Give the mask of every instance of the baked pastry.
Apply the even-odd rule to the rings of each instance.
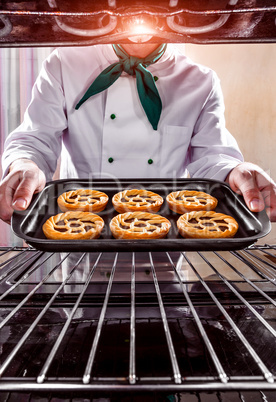
[[[57,240],[68,240],[91,239],[97,238],[99,237],[104,226],[104,222],[102,218],[94,213],[78,211],[67,211],[67,212],[52,216],[45,222],[42,228],[44,233],[47,238]]]
[[[66,211],[74,211],[99,212],[103,210],[106,206],[108,202],[108,196],[103,192],[90,189],[80,189],[76,190],[69,191],[64,193],[59,196],[57,202],[61,211],[65,212]]]
[[[181,191],[171,192],[166,198],[168,204],[170,209],[175,212],[181,214],[195,210],[197,211],[202,210],[213,210],[216,208],[218,201],[216,198],[204,192],[196,191],[185,190]]]
[[[113,196],[112,201],[114,207],[117,212],[121,213],[128,212],[141,211],[154,212],[158,212],[160,208],[163,203],[163,199],[160,195],[150,191],[143,189],[129,189],[118,193]]]
[[[183,214],[177,221],[177,227],[181,236],[188,238],[197,238],[201,239],[206,238],[222,238],[233,237],[236,233],[238,229],[238,224],[234,218],[230,216],[221,213],[217,213],[213,211],[192,211],[192,212]]]
[[[166,236],[170,229],[171,225],[169,220],[157,214],[153,214],[146,212],[128,212],[126,213],[117,215],[111,220],[110,224],[110,228],[112,233],[115,238],[120,239],[155,239],[162,238]]]

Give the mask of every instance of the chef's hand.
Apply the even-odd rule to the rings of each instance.
[[[248,162],[244,162],[236,166],[228,175],[225,181],[230,185],[231,189],[237,193],[242,195],[249,209],[253,212],[258,212],[265,209],[271,221],[276,221],[276,184],[265,171],[258,166]]]
[[[29,205],[34,193],[41,191],[44,188],[46,181],[44,174],[33,161],[26,159],[18,159],[11,164],[9,172],[0,185],[0,218],[7,223],[10,223],[11,217],[14,210],[25,210]]]

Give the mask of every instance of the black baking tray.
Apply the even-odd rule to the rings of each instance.
[[[48,182],[45,187],[40,193],[35,195],[28,209],[21,212],[14,212],[12,219],[12,229],[16,235],[35,248],[44,251],[65,252],[78,251],[91,252],[99,251],[103,252],[126,251],[194,251],[233,250],[245,248],[253,244],[260,238],[268,234],[272,228],[266,212],[252,213],[246,206],[241,196],[234,193],[226,183],[207,179],[179,179],[175,180],[161,179],[136,179],[132,180],[126,179],[115,180],[103,179],[86,180],[82,179],[67,179]],[[61,212],[57,204],[57,197],[64,192],[81,188],[88,188],[105,192],[109,197],[109,201],[105,210],[98,213],[105,221],[105,226],[100,238],[88,240],[51,240],[46,238],[42,230],[43,223],[51,216]],[[112,197],[115,193],[131,188],[144,189],[158,193],[164,198],[164,203],[158,213],[170,220],[171,224],[170,232],[165,239],[139,240],[131,240],[115,239],[110,231],[109,222],[117,213],[114,209],[112,203]],[[218,199],[216,211],[230,215],[236,219],[240,227],[234,238],[220,239],[186,239],[180,236],[177,230],[176,222],[180,215],[174,212],[170,211],[166,202],[166,197],[171,191],[186,190],[203,191]]]

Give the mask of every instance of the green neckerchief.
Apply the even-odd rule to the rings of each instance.
[[[144,58],[138,58],[130,55],[119,45],[112,45],[119,59],[119,61],[111,65],[101,72],[88,89],[82,98],[74,108],[77,109],[90,97],[105,90],[113,84],[121,75],[123,71],[124,71],[130,75],[136,75],[136,81],[139,97],[148,119],[154,130],[157,130],[158,123],[160,118],[162,107],[162,102],[155,84],[155,80],[151,73],[146,69],[149,65],[154,63],[160,59],[164,53],[167,46],[166,44],[162,44],[149,55]]]

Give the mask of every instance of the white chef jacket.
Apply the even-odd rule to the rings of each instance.
[[[170,44],[161,59],[147,68],[155,78],[163,107],[157,131],[153,130],[141,105],[136,88],[136,78],[125,73],[108,89],[90,98],[76,111],[75,106],[101,71],[118,59],[111,45],[97,45],[88,47],[57,48],[45,61],[41,72],[34,85],[32,98],[21,125],[7,137],[3,159],[3,172],[7,171],[9,165],[17,158],[30,158],[45,172],[47,180],[51,180],[61,153],[60,178],[171,178],[191,176],[224,180],[229,171],[244,159],[235,140],[225,127],[223,98],[219,81],[217,75],[210,69],[194,63]]]

